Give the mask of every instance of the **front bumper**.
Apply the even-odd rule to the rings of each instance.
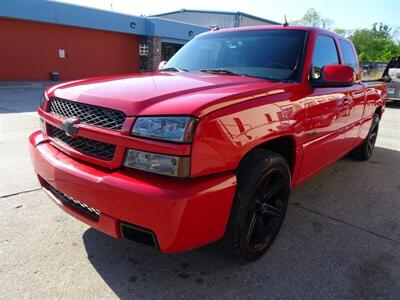
[[[224,234],[236,188],[236,177],[234,173],[228,173],[181,181],[129,170],[108,170],[81,162],[73,159],[54,147],[44,136],[41,132],[37,131],[30,136],[30,150],[33,166],[39,177],[42,185],[48,185],[83,204],[100,211],[98,219],[91,218],[80,210],[61,201],[55,195],[50,193],[54,202],[66,212],[100,231],[117,238],[122,238],[120,227],[121,222],[126,222],[153,232],[157,240],[158,246],[162,252],[175,253],[192,249],[220,239]]]

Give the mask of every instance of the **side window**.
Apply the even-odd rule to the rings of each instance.
[[[322,68],[327,65],[335,64],[339,64],[339,59],[337,50],[334,39],[332,37],[321,35],[317,37],[315,45],[312,63],[312,78],[316,79],[320,78]]]
[[[340,39],[339,42],[342,51],[344,62],[345,64],[353,68],[356,73],[358,73],[359,70],[358,69],[357,59],[352,46],[350,43],[344,40]]]

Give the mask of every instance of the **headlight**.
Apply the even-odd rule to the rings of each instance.
[[[187,116],[170,116],[166,117],[138,117],[134,125],[131,133],[135,136],[158,139],[176,142],[185,143],[189,143],[192,141],[195,127],[197,120],[194,118]]]
[[[132,168],[160,174],[178,177],[188,177],[190,174],[190,157],[179,157],[140,151],[133,149],[128,149],[126,155],[124,163],[125,166]]]

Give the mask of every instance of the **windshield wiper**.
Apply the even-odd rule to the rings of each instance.
[[[180,68],[174,67],[169,67],[165,68],[159,70],[161,73],[162,71],[169,72],[188,72],[188,70]]]
[[[221,74],[239,76],[244,77],[248,77],[257,78],[269,81],[273,81],[273,79],[267,78],[260,76],[252,75],[244,73],[239,73],[224,69],[203,69],[199,71],[202,72],[214,74]]]
[[[243,75],[226,69],[201,69],[200,72],[215,74],[221,74],[232,75],[241,76]]]

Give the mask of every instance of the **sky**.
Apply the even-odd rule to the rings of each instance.
[[[221,10],[230,11],[239,11],[254,15],[279,22],[283,22],[285,14],[288,20],[293,20],[300,19],[304,14],[308,8],[314,8],[321,13],[323,17],[328,18],[334,21],[333,28],[353,29],[362,28],[370,28],[374,22],[382,22],[396,27],[400,25],[400,0],[333,0],[329,1],[295,0],[208,0],[197,1],[177,0],[64,0],[53,0],[57,1],[109,10],[134,15],[149,15],[183,9]]]

